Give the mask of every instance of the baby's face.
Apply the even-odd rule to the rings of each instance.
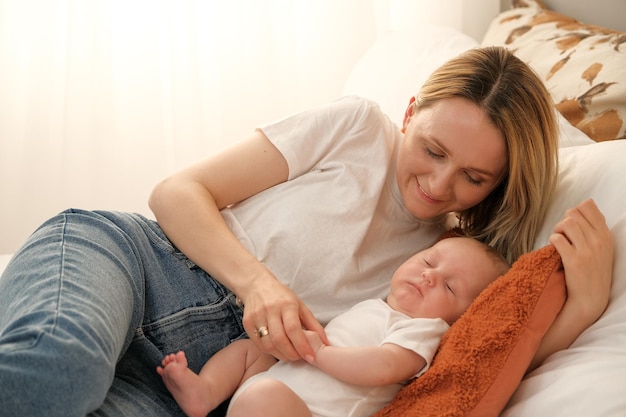
[[[499,265],[481,244],[470,238],[446,238],[427,249],[414,255],[397,269],[391,280],[391,289],[387,301],[393,308],[415,318],[441,318],[450,324],[457,320],[482,290],[505,271],[505,265]]]

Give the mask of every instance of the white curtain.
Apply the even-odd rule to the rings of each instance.
[[[354,63],[396,16],[393,3],[413,4],[411,0],[0,0],[0,253],[13,252],[37,224],[68,206],[136,211],[149,215],[146,200],[154,184],[165,175],[249,135],[258,124],[337,98]],[[424,4],[458,3],[463,0],[420,1]]]
[[[371,1],[322,0],[306,1],[266,0],[142,0],[0,0],[0,208],[1,236],[0,253],[12,251],[40,221],[69,206],[131,210],[148,214],[146,199],[153,185],[167,174],[247,135],[259,124],[337,97],[352,65],[376,37]]]

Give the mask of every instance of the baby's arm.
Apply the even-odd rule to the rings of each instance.
[[[311,345],[316,352],[314,357],[305,357],[307,361],[333,377],[348,383],[365,386],[380,386],[403,382],[417,374],[426,364],[425,359],[415,352],[391,343],[386,343],[380,346],[341,347],[324,345],[316,333],[307,331],[307,337]]]

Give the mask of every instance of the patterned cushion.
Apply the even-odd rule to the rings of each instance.
[[[508,48],[535,69],[552,93],[557,108],[568,121],[596,141],[626,139],[626,33],[585,24],[577,20],[550,10],[539,0],[514,0],[513,8],[500,14],[491,24],[481,45],[500,45]]]

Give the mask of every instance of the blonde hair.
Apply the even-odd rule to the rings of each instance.
[[[545,216],[548,204],[554,188],[558,171],[558,127],[553,103],[550,95],[543,83],[530,67],[503,47],[487,47],[470,50],[440,66],[423,85],[416,99],[416,110],[427,107],[439,100],[454,97],[459,97],[469,100],[479,106],[502,133],[506,142],[508,157],[507,173],[501,183],[479,204],[458,213],[459,226],[464,234],[484,242],[499,252],[510,264],[521,255],[531,250],[541,221]]]

